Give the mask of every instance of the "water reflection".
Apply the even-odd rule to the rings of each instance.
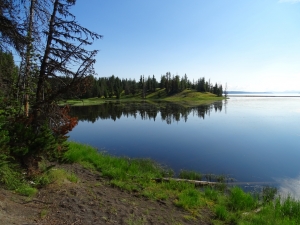
[[[300,174],[299,165],[300,152],[299,123],[299,113],[294,111],[299,108],[299,99],[279,98],[235,98],[228,100],[226,115],[226,101],[215,103],[211,105],[198,106],[186,108],[181,105],[169,104],[162,102],[147,103],[143,102],[127,103],[121,102],[116,104],[108,102],[102,105],[85,107],[72,107],[73,115],[79,117],[79,123],[69,134],[69,139],[94,146],[99,149],[105,148],[109,154],[134,158],[150,158],[177,171],[182,169],[198,171],[202,173],[224,174],[229,175],[239,182],[245,182],[243,186],[258,188],[266,183],[274,183],[274,177],[289,177],[296,178]],[[295,192],[292,184],[290,192]]]
[[[300,200],[300,175],[296,178],[284,178],[276,179],[279,184],[279,186],[278,191],[281,196],[285,197],[290,196],[295,199]]]
[[[138,114],[142,120],[156,120],[159,112],[160,112],[161,118],[162,121],[166,121],[167,124],[171,124],[173,122],[178,122],[182,120],[187,122],[188,116],[191,112],[195,116],[204,119],[207,114],[209,116],[211,111],[222,111],[222,102],[221,101],[210,104],[192,107],[188,107],[188,108],[178,104],[162,102],[148,103],[150,102],[132,102],[128,103],[120,102],[117,103],[113,102],[107,102],[103,104],[91,106],[71,107],[71,115],[77,116],[79,121],[88,121],[93,123],[100,119],[110,119],[114,120],[119,119],[123,116],[126,117],[132,116],[136,118]]]

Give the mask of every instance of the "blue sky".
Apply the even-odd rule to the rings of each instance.
[[[72,8],[72,12],[80,24],[104,36],[103,40],[98,40],[93,44],[92,48],[100,50],[95,67],[99,77],[107,77],[113,75],[123,78],[134,78],[138,80],[141,75],[150,76],[154,75],[158,80],[162,74],[170,71],[172,75],[184,76],[185,72],[190,80],[197,79],[201,77],[223,84],[227,82],[228,90],[259,91],[285,91],[300,90],[300,0],[143,0],[77,0],[76,5]]]

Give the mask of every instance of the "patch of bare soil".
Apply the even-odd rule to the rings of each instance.
[[[188,213],[177,207],[170,201],[158,201],[150,200],[133,193],[129,193],[109,185],[107,181],[98,174],[89,171],[76,164],[72,165],[57,165],[57,167],[62,167],[68,171],[73,172],[79,177],[80,181],[77,183],[73,183],[66,181],[61,185],[55,184],[51,184],[46,187],[40,189],[37,195],[31,199],[26,198],[0,188],[0,224],[3,225],[59,225],[64,224],[68,225],[109,224],[129,224],[127,225],[157,224],[201,224],[205,225],[210,224],[209,222],[211,215],[208,210],[201,212],[202,218],[192,219]]]

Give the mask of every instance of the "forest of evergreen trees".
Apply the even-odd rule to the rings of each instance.
[[[139,93],[144,99],[147,94],[155,92],[158,88],[165,89],[167,95],[170,95],[178,93],[186,89],[195,89],[200,92],[209,92],[217,95],[218,96],[222,96],[223,92],[223,88],[221,84],[216,83],[213,85],[209,80],[205,80],[204,76],[196,81],[190,81],[186,74],[181,77],[178,75],[172,77],[170,72],[168,72],[164,75],[161,75],[160,80],[157,80],[155,76],[148,76],[148,78],[141,74],[139,81],[130,78],[128,79],[121,79],[113,75],[110,77],[102,77],[98,78],[91,76],[88,78],[91,86],[82,97],[84,98],[99,97],[110,98],[114,96],[118,99],[123,95],[135,95]]]

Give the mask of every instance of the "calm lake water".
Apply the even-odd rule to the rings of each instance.
[[[134,157],[150,158],[170,167],[177,172],[182,169],[199,171],[203,174],[223,174],[233,178],[242,183],[244,188],[252,188],[267,183],[277,186],[284,193],[290,193],[295,196],[300,196],[300,98],[294,97],[232,97],[228,100],[209,105],[194,107],[187,109],[178,105],[161,103],[155,105],[146,103],[120,104],[109,103],[97,106],[81,107],[74,107],[71,112],[79,117],[79,123],[69,134],[71,140],[89,144],[105,151],[112,155]]]

